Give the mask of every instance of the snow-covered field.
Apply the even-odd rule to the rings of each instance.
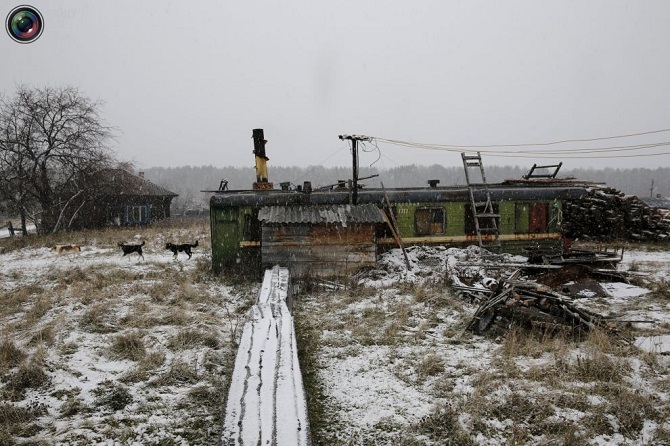
[[[618,324],[634,343],[628,344],[595,332],[579,339],[567,335],[549,336],[514,328],[507,335],[477,336],[464,330],[477,306],[453,294],[446,280],[448,261],[471,262],[469,251],[456,252],[442,248],[411,248],[409,253],[412,269],[408,272],[398,250],[385,255],[376,270],[365,272],[347,283],[345,291],[325,291],[302,296],[296,319],[315,344],[311,349],[312,360],[302,372],[315,375],[307,379],[309,392],[319,391],[322,400],[314,406],[324,422],[312,424],[312,433],[325,444],[420,445],[595,444],[599,445],[670,444],[670,356],[666,356],[670,331],[670,251],[648,251],[641,247],[627,251],[618,270],[634,272],[633,284],[611,283],[602,284],[609,296],[579,299],[579,306],[635,323]]]
[[[166,445],[219,444],[223,419],[223,407],[231,363],[236,352],[236,341],[248,308],[254,302],[256,290],[248,285],[230,286],[209,275],[209,228],[206,222],[192,226],[76,233],[57,241],[80,243],[82,253],[56,255],[41,241],[31,239],[24,248],[8,250],[0,258],[0,444],[89,445],[93,444]],[[164,247],[167,241],[192,242],[196,239],[201,243],[190,260],[182,253],[177,260]],[[143,260],[136,254],[124,257],[115,243],[146,240]]]
[[[567,336],[547,336],[514,328],[507,335],[477,336],[464,330],[477,306],[453,294],[446,280],[448,251],[440,248],[411,248],[412,269],[407,271],[398,251],[383,256],[378,268],[340,281],[346,288],[303,291],[294,301],[295,323],[315,445],[466,445],[547,444],[648,445],[670,444],[670,356],[665,355],[670,343],[670,252],[637,247],[627,250],[619,269],[633,273],[633,284],[602,284],[610,296],[580,299],[581,306],[631,322],[622,326],[633,342],[626,344],[597,333],[578,339]],[[192,226],[76,233],[47,241],[0,241],[5,250],[0,257],[0,444],[89,445],[93,444],[184,445],[220,444],[227,386],[244,320],[257,296],[260,283],[212,277],[209,271],[210,241],[207,223]],[[201,241],[190,261],[164,250],[165,241],[194,241]],[[116,242],[146,240],[144,261],[135,254],[123,258]],[[59,256],[49,250],[50,243],[81,243],[82,253]],[[467,252],[459,260],[467,263]]]

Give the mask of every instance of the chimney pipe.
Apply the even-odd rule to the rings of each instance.
[[[266,156],[265,145],[268,141],[264,139],[264,133],[263,129],[253,129],[252,136],[254,144],[254,148],[256,175],[256,181],[253,185],[253,189],[268,190],[273,188],[273,183],[268,182],[267,161],[270,159]]]

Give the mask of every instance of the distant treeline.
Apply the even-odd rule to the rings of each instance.
[[[222,180],[228,181],[228,188],[232,190],[250,189],[255,179],[255,171],[253,167],[216,167],[208,166],[165,168],[154,167],[144,170],[147,179],[180,195],[173,201],[173,214],[178,215],[187,209],[207,209],[210,194],[200,192],[208,190],[217,190]],[[645,168],[617,169],[610,168],[598,169],[575,169],[559,171],[558,177],[570,177],[604,183],[629,195],[650,196],[652,179],[654,183],[653,194],[670,195],[670,167],[653,169]],[[384,170],[361,168],[360,178],[378,173],[379,177],[361,181],[369,187],[379,187],[381,182],[387,187],[414,187],[427,185],[427,179],[439,179],[442,186],[465,184],[464,167],[447,167],[439,165],[426,166],[410,165]],[[270,179],[278,189],[281,182],[290,182],[293,186],[302,184],[306,181],[311,181],[313,188],[334,184],[339,180],[351,179],[351,167],[334,167],[328,168],[320,166],[300,167],[286,167],[270,166],[269,171]],[[488,183],[499,182],[506,179],[518,179],[528,172],[528,168],[513,166],[487,166],[485,167]]]

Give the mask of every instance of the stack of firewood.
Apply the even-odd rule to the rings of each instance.
[[[620,240],[631,240],[654,241],[666,239],[670,239],[670,218],[660,210],[650,208],[637,197],[626,195],[612,188],[604,187],[595,187],[590,190],[587,196],[581,199],[566,202],[563,212],[563,221],[562,230],[567,237],[574,239],[603,241]]]

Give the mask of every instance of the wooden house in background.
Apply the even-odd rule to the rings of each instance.
[[[94,191],[93,198],[86,201],[76,217],[73,227],[100,227],[108,225],[122,226],[133,225],[147,225],[171,216],[170,208],[172,200],[178,195],[145,179],[142,171],[137,175],[122,169],[108,169],[98,173],[96,185],[100,190]]]

